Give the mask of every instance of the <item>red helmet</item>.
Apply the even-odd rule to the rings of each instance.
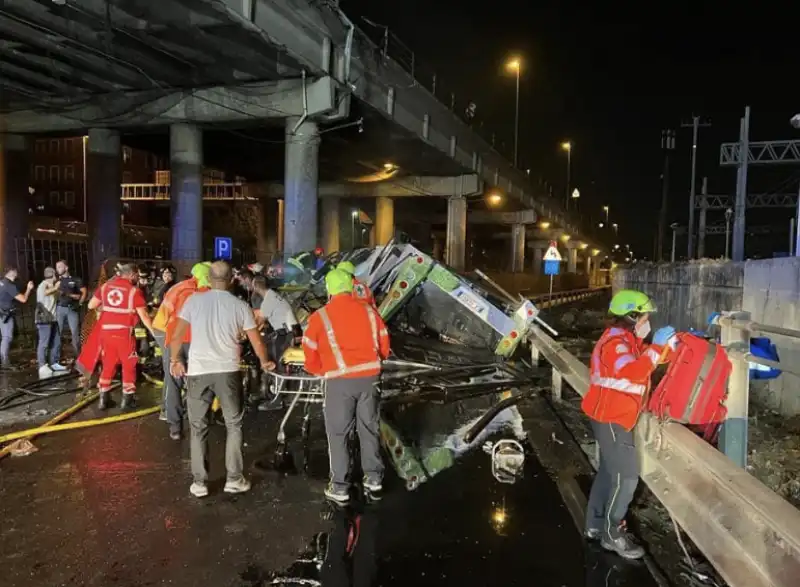
[[[322,256],[324,252],[323,248],[319,247],[318,247],[314,249],[314,254],[317,256]]]

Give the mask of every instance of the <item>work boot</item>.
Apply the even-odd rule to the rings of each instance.
[[[110,392],[100,392],[99,395],[98,409],[102,411],[107,410],[110,406]]]
[[[336,488],[331,484],[329,484],[324,491],[324,497],[337,505],[344,506],[348,504],[350,500],[350,496],[348,491]]]
[[[644,549],[633,542],[623,526],[616,537],[611,536],[608,532],[604,532],[600,542],[603,549],[610,551],[615,552],[620,556],[626,559],[633,560],[639,559],[643,557],[645,553]]]
[[[132,393],[124,393],[122,397],[121,410],[127,410],[135,408],[136,402],[135,395]]]
[[[376,502],[381,500],[383,495],[383,490],[381,482],[376,482],[365,478],[362,483],[364,494],[368,502]]]

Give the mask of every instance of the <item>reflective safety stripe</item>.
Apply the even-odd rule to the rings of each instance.
[[[365,306],[369,320],[370,324],[371,332],[374,348],[377,351],[379,347],[378,338],[377,323],[376,319],[375,314],[371,308]]]
[[[635,361],[635,357],[631,354],[627,354],[619,357],[615,360],[614,367],[615,371],[619,371],[627,365]]]
[[[642,384],[636,384],[626,379],[621,379],[609,377],[601,377],[598,375],[593,374],[591,377],[591,383],[602,387],[636,395],[643,395],[646,391],[646,385]]]
[[[615,351],[619,354],[625,354],[630,352],[630,349],[627,344],[623,343],[621,343],[616,346]]]
[[[348,374],[356,373],[381,368],[381,361],[373,361],[375,362],[364,363],[333,371],[326,372],[324,376],[327,378],[333,378]]]
[[[133,328],[129,325],[115,324],[102,324],[101,327],[102,330],[130,330]]]
[[[654,365],[658,363],[660,356],[658,352],[653,349],[648,349],[644,354],[648,356],[651,360]]]
[[[346,366],[330,320],[324,307],[318,311],[325,327],[327,338],[336,362],[339,371],[345,370]]]
[[[310,348],[316,350],[318,347],[317,343],[309,338],[304,336],[302,339],[302,343],[309,347]]]

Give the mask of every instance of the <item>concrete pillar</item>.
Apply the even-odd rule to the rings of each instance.
[[[322,199],[322,212],[323,216],[322,223],[322,246],[326,254],[340,250],[340,198],[336,197],[326,197]]]
[[[175,263],[189,265],[203,260],[203,151],[202,130],[195,125],[180,123],[170,126],[170,177],[171,185],[170,192],[172,241],[171,256]]]
[[[533,273],[536,275],[541,275],[543,272],[543,260],[544,254],[546,249],[542,247],[534,247],[533,262]]]
[[[448,201],[448,209],[446,233],[446,263],[454,269],[463,271],[465,266],[466,230],[467,202],[463,196],[451,196]]]
[[[22,244],[28,232],[28,209],[31,198],[28,189],[30,185],[30,164],[28,160],[27,143],[25,137],[18,135],[0,135],[0,262],[4,267],[15,266],[19,269],[22,279],[42,276],[29,276],[27,271],[28,263],[24,256],[23,249],[18,249],[17,245]]]
[[[588,255],[587,254],[585,261],[585,269],[586,275],[590,278],[591,278],[592,268],[592,257]]]
[[[95,277],[101,263],[107,259],[115,258],[121,256],[121,218],[122,214],[121,191],[122,163],[119,131],[107,129],[90,129],[88,135],[86,173],[86,199],[87,232],[90,237],[89,262],[90,279]]]
[[[526,236],[525,232],[526,226],[523,224],[513,224],[511,231],[511,272],[523,272],[525,268],[524,265],[525,256]]]
[[[318,167],[318,152],[320,140],[316,123],[307,119],[297,126],[301,119],[291,117],[286,119],[285,133],[286,141],[285,151],[284,208],[284,226],[285,234],[284,257],[288,258],[299,252],[313,250],[317,245]]]
[[[278,250],[278,201],[266,198],[262,198],[258,200],[256,211],[257,222],[256,247],[259,261],[274,253]]]
[[[285,207],[283,198],[277,201],[277,251],[282,253],[284,249],[284,226],[285,216],[284,211]]]
[[[385,196],[380,196],[376,198],[376,212],[375,221],[376,245],[386,245],[393,237],[395,232],[394,219],[394,203],[391,197]]]
[[[570,273],[577,273],[577,252],[578,252],[576,248],[568,248],[568,264],[567,271]]]

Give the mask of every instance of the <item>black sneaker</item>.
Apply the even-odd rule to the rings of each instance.
[[[128,410],[132,409],[136,407],[136,399],[134,393],[124,393],[122,397],[121,408],[123,410]]]

